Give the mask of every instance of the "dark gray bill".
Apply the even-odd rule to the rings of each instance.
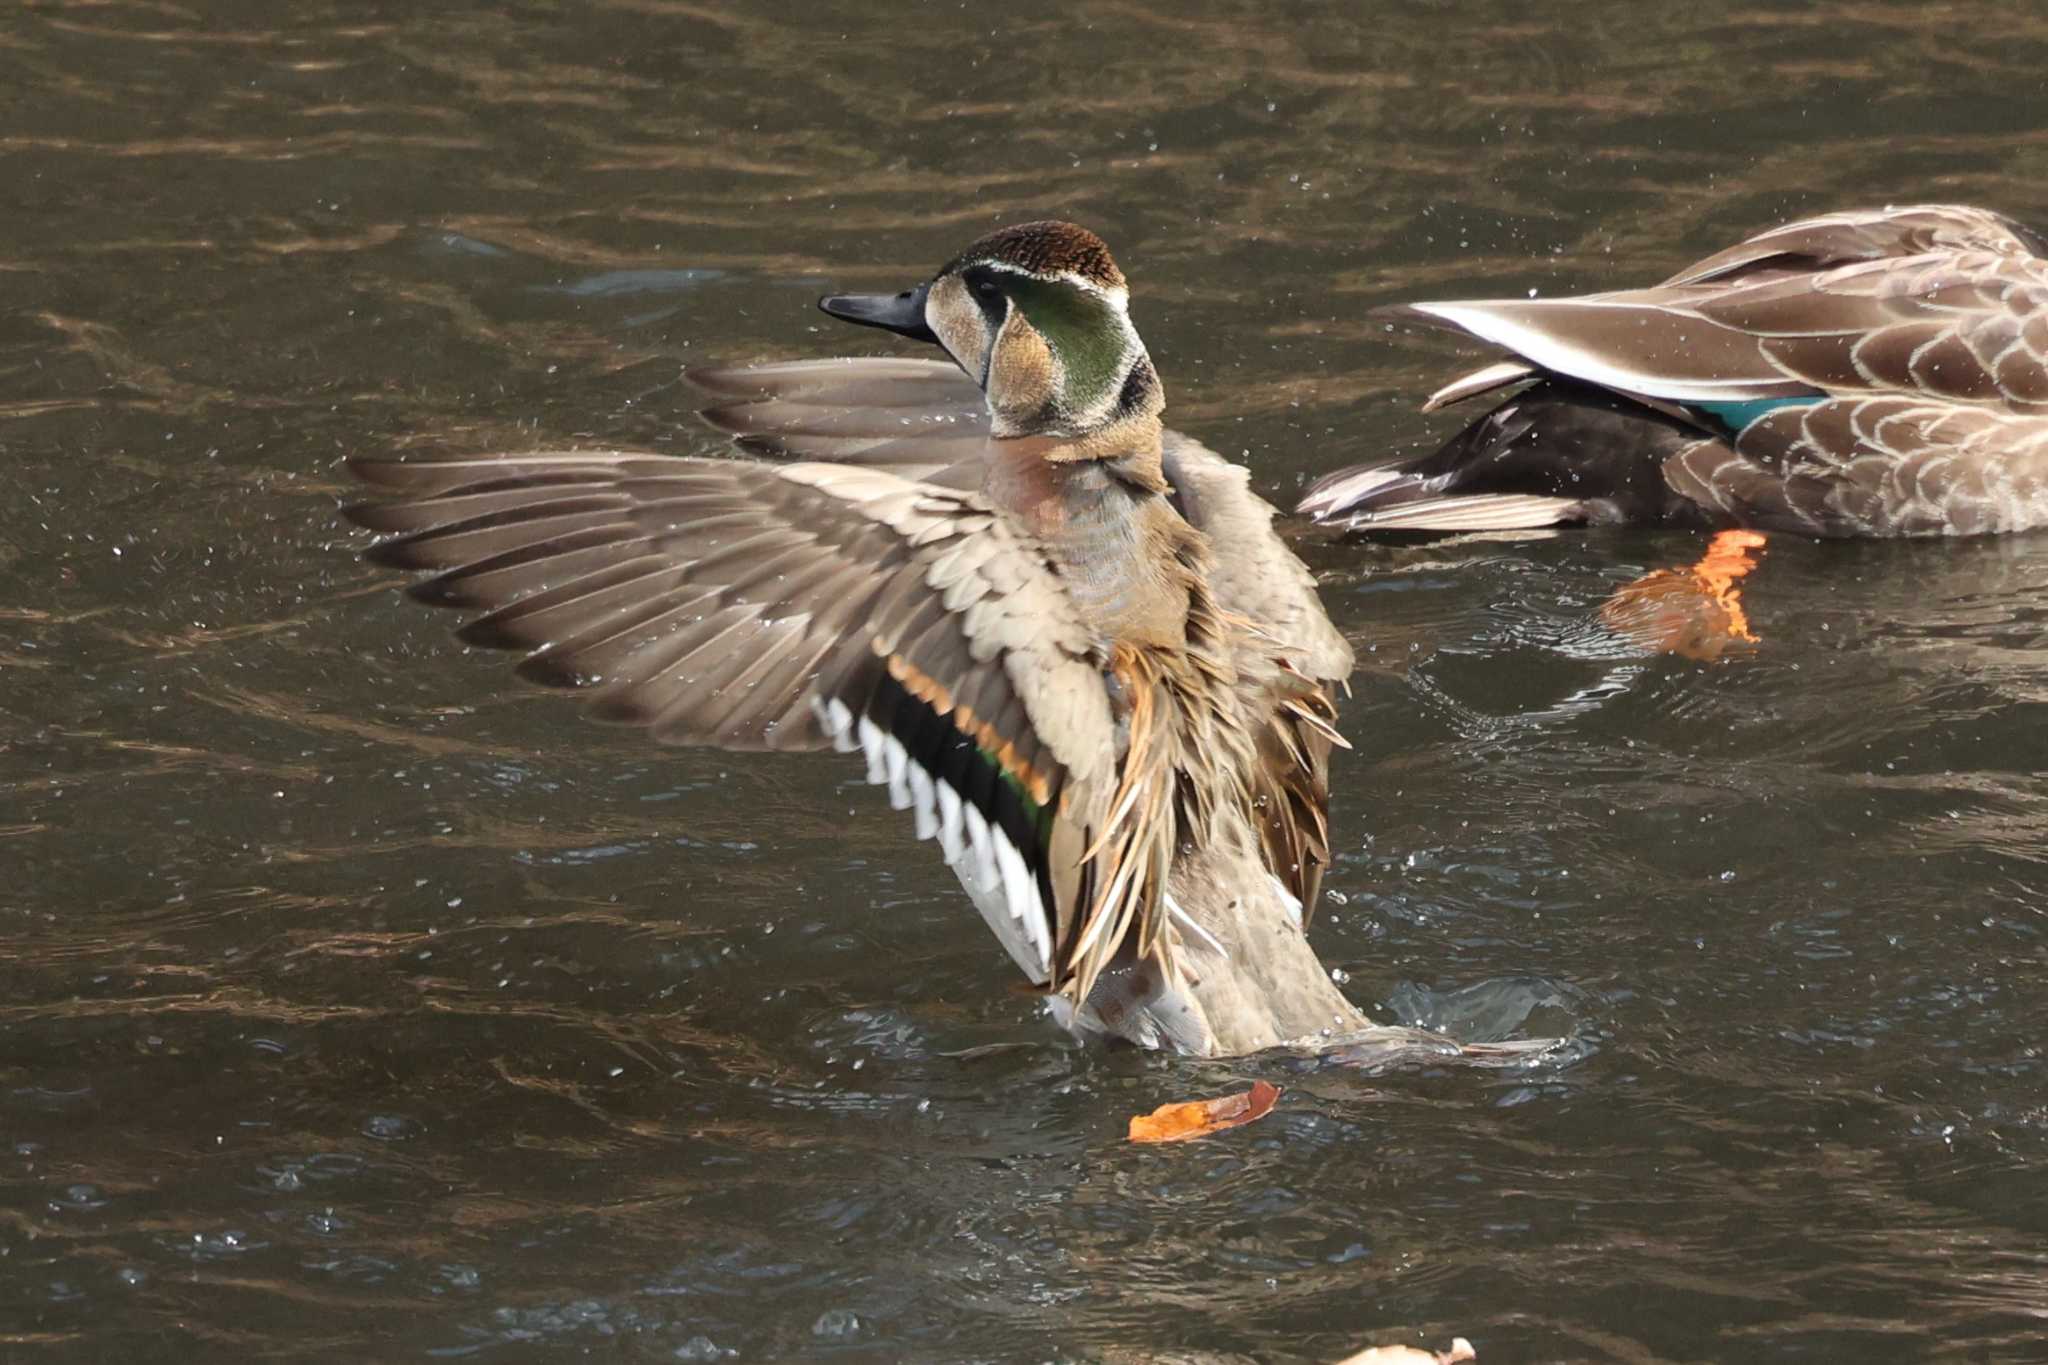
[[[924,310],[929,284],[892,295],[840,295],[821,298],[818,306],[827,314],[852,323],[885,329],[914,339],[936,344],[939,340],[926,324]]]

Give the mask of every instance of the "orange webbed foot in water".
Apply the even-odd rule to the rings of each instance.
[[[1659,570],[1627,584],[1612,595],[1599,611],[1602,622],[1611,630],[1647,650],[1705,661],[1717,659],[1731,649],[1757,644],[1741,601],[1739,581],[1754,569],[1767,538],[1760,532],[1730,529],[1714,535],[1703,558],[1687,568]]]

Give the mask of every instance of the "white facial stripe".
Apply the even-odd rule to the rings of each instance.
[[[1122,286],[1106,287],[1097,282],[1071,271],[1052,273],[1034,272],[1001,260],[987,260],[973,263],[976,266],[1044,282],[1066,284],[1107,301],[1121,312],[1127,312],[1128,289]]]

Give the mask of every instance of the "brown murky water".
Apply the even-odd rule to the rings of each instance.
[[[1699,552],[1690,537],[1606,533],[1516,544],[1315,548],[1330,605],[1367,662],[1346,708],[1334,896],[1315,941],[1361,1004],[1473,1037],[1569,1034],[1575,1046],[1531,1071],[1358,1074],[1077,1051],[1036,1016],[940,864],[847,769],[825,760],[650,751],[451,644],[444,619],[400,603],[335,520],[344,454],[602,443],[702,452],[677,365],[887,349],[811,311],[826,288],[901,288],[992,223],[1060,213],[1099,228],[1128,269],[1177,424],[1252,465],[1258,487],[1284,501],[1316,471],[1446,433],[1410,405],[1454,360],[1444,341],[1386,332],[1365,310],[1407,296],[1639,282],[1788,214],[1871,201],[1964,198],[2048,222],[2048,32],[2021,7],[1980,5],[1196,4],[197,4],[30,1],[0,12],[0,927],[0,1336],[8,1359],[987,1359],[1329,1358],[1369,1341],[1474,1339],[1484,1360],[2037,1359],[2048,1294],[2047,950],[2048,543],[1772,547],[1744,594],[1760,649],[1710,666],[1628,651],[1592,621],[1616,585]],[[1128,1114],[1258,1077],[1290,1086],[1262,1124],[1177,1150],[1123,1145]]]

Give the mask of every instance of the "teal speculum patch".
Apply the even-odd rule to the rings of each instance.
[[[1806,406],[1823,400],[1825,394],[1808,396],[1780,397],[1724,402],[1689,401],[1686,405],[1687,409],[1705,416],[1731,434],[1737,434],[1767,414],[1785,407]]]

